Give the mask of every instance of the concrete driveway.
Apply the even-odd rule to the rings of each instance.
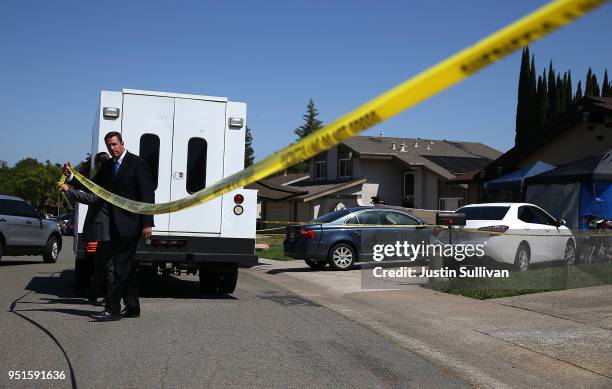
[[[612,387],[612,285],[527,295],[517,297],[483,301],[439,292],[420,287],[418,278],[412,285],[404,283],[377,289],[364,289],[359,268],[346,272],[312,271],[301,261],[274,261],[259,259],[263,264],[247,271],[252,274],[279,284],[298,294],[335,310],[347,317],[366,325],[405,348],[450,369],[477,387]]]

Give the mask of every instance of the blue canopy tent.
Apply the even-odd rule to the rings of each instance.
[[[612,218],[612,151],[602,155],[597,155],[578,160],[529,178],[524,181],[527,186],[526,195],[526,201],[541,206],[556,217],[565,219],[570,228],[583,230],[587,228],[583,221],[585,215],[591,214],[608,218]]]
[[[524,183],[525,179],[553,169],[555,168],[555,166],[539,161],[538,161],[530,165],[507,174],[496,178],[485,183],[484,187],[487,192],[487,201],[523,201],[525,196],[524,189]]]

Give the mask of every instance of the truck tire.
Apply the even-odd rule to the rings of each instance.
[[[50,236],[44,248],[43,253],[43,261],[46,263],[56,263],[58,258],[61,247],[57,237],[55,236]]]
[[[200,290],[205,293],[225,293],[229,294],[234,292],[237,282],[238,272],[238,268],[237,264],[201,264],[199,271]]]

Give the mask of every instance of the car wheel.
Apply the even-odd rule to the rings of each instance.
[[[530,260],[530,249],[527,243],[524,242],[519,245],[515,258],[515,265],[517,270],[523,272],[528,271]]]
[[[324,269],[327,264],[325,261],[316,262],[309,259],[305,259],[305,263],[311,268],[315,270],[320,270]]]
[[[335,270],[345,271],[350,270],[355,261],[356,253],[354,249],[349,245],[344,243],[340,243],[332,247],[331,251],[330,249],[329,260],[330,266]]]
[[[57,260],[59,255],[60,247],[57,237],[53,236],[48,239],[48,240],[45,246],[43,254],[43,259],[45,263],[55,263]]]
[[[564,260],[567,265],[571,265],[575,264],[576,260],[576,250],[574,244],[570,239],[566,244],[566,246],[564,256]]]

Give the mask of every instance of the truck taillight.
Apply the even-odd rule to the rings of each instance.
[[[493,226],[489,226],[478,228],[478,231],[489,232],[493,233],[502,234],[506,232],[509,228],[508,226],[504,225],[495,225]]]
[[[305,227],[303,227],[300,229],[300,233],[303,238],[307,239],[312,238],[316,238],[316,235],[314,231]]]
[[[85,251],[87,252],[85,253],[95,253],[97,250],[97,243],[99,242],[87,242]]]
[[[236,194],[234,197],[234,201],[235,203],[240,205],[241,204],[244,202],[244,196],[240,194]]]

